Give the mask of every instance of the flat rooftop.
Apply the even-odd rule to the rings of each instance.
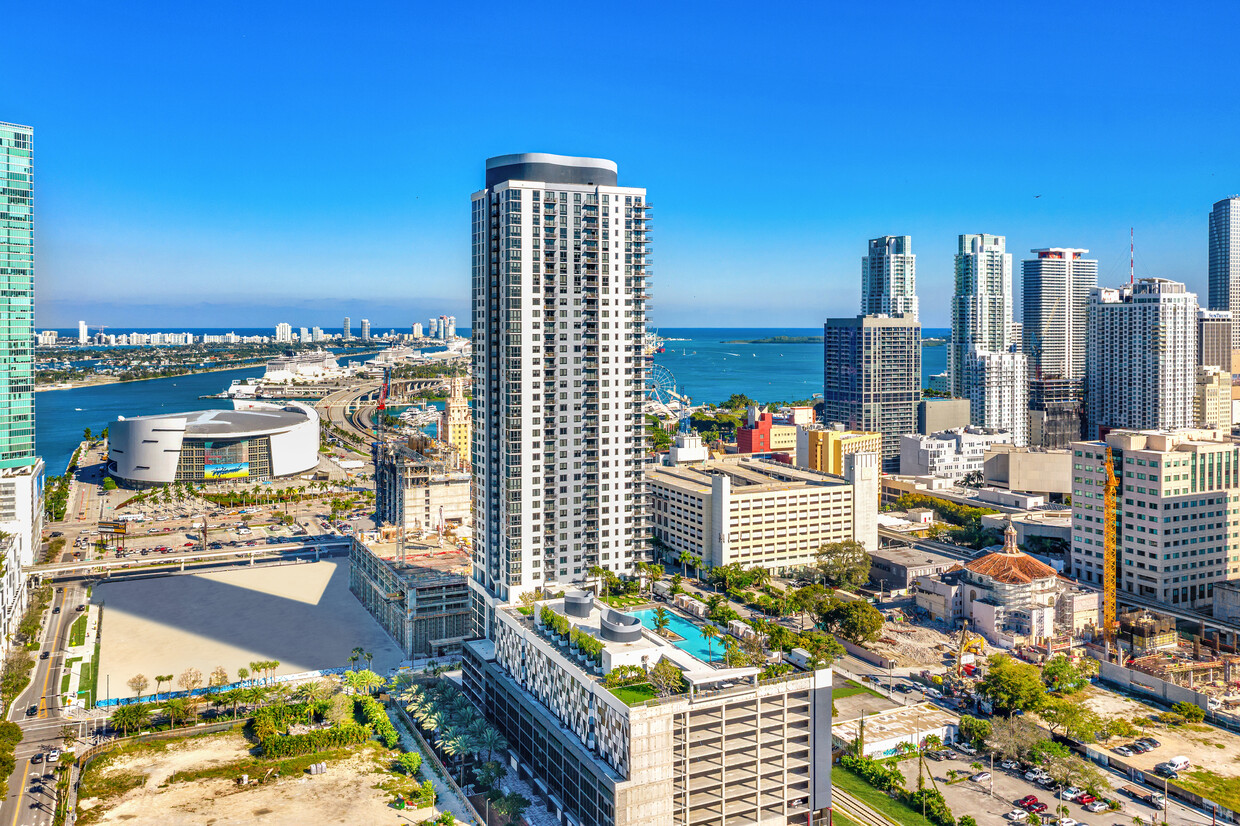
[[[910,546],[893,546],[881,548],[872,552],[870,557],[906,566],[949,564],[961,561],[945,555],[923,550]]]
[[[404,560],[402,564],[399,544],[394,542],[363,541],[359,538],[356,542],[385,563],[399,576],[412,583],[429,584],[440,578],[468,577],[472,569],[472,561],[470,555],[452,546],[442,546],[406,540]]]
[[[647,471],[648,478],[698,493],[711,493],[712,476],[723,475],[730,477],[733,494],[739,494],[801,489],[809,487],[832,487],[848,484],[843,478],[780,463],[751,459],[744,459],[739,461],[715,460],[692,466],[654,467]]]
[[[185,434],[189,437],[224,437],[283,430],[306,422],[310,417],[296,409],[272,409],[240,410],[222,409],[205,410],[173,414],[161,414],[123,418],[122,421],[152,421],[172,419],[185,419]]]
[[[865,733],[867,741],[899,739],[918,744],[922,738],[918,735],[949,726],[958,726],[960,718],[926,701],[913,705],[900,707],[865,716]],[[858,738],[860,717],[845,721],[832,721],[832,735],[838,742],[851,742]]]

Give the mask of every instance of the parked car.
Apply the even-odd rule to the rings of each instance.
[[[1003,816],[1008,820],[1019,823],[1027,821],[1028,813],[1022,809],[1014,809]]]
[[[954,745],[958,751],[971,756],[975,756],[977,753],[977,749],[970,744],[961,742]]]
[[[1081,795],[1082,791],[1074,787],[1069,786],[1061,789],[1058,795],[1062,800],[1076,800]]]
[[[1144,754],[1151,750],[1151,747],[1139,741],[1129,744],[1130,749],[1137,754]]]
[[[1034,795],[1028,795],[1016,801],[1015,800],[1015,805],[1027,810],[1028,806],[1038,803],[1038,798]]]
[[[1054,822],[1056,826],[1078,826],[1079,822],[1073,818],[1065,816],[1058,819]]]
[[[1044,770],[1038,768],[1028,770],[1024,774],[1024,779],[1028,781],[1034,782],[1044,775]]]
[[[1087,792],[1083,792],[1076,797],[1076,803],[1083,805],[1088,805],[1098,801],[1095,797]]]
[[[904,683],[900,683],[895,686],[895,690],[901,693],[907,694],[912,692],[914,688],[908,684]]]
[[[1018,767],[1018,762],[1008,759],[1000,761],[1000,767],[1006,770],[1016,770]]]
[[[1178,772],[1168,765],[1159,763],[1161,764],[1156,765],[1154,770],[1155,774],[1168,779],[1178,779]]]
[[[1126,746],[1121,745],[1113,749],[1115,753],[1119,754],[1123,756],[1133,756],[1134,752]]]
[[[1047,803],[1038,802],[1026,807],[1028,812],[1035,814],[1040,814],[1048,809]]]
[[[1136,742],[1144,744],[1151,749],[1155,749],[1160,747],[1162,743],[1151,737],[1141,737]]]
[[[1084,804],[1084,808],[1091,813],[1097,813],[1108,809],[1109,805],[1104,801],[1096,799]]]
[[[983,783],[988,781],[992,778],[990,772],[986,771],[982,771],[970,776],[970,780],[974,782]]]

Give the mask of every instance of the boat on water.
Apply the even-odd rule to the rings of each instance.
[[[643,354],[648,360],[656,354],[661,354],[665,352],[664,342],[658,335],[657,330],[647,330],[643,337]]]

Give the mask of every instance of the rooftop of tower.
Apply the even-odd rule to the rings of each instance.
[[[486,162],[486,184],[488,188],[508,180],[538,181],[553,184],[618,186],[618,167],[616,163],[605,159],[567,156],[545,153],[518,153],[489,158]]]

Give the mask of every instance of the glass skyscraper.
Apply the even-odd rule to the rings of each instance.
[[[34,425],[33,330],[34,283],[33,279],[32,156],[33,128],[0,122],[0,184],[3,188],[0,200],[0,353],[0,468],[24,467],[35,464]]]

